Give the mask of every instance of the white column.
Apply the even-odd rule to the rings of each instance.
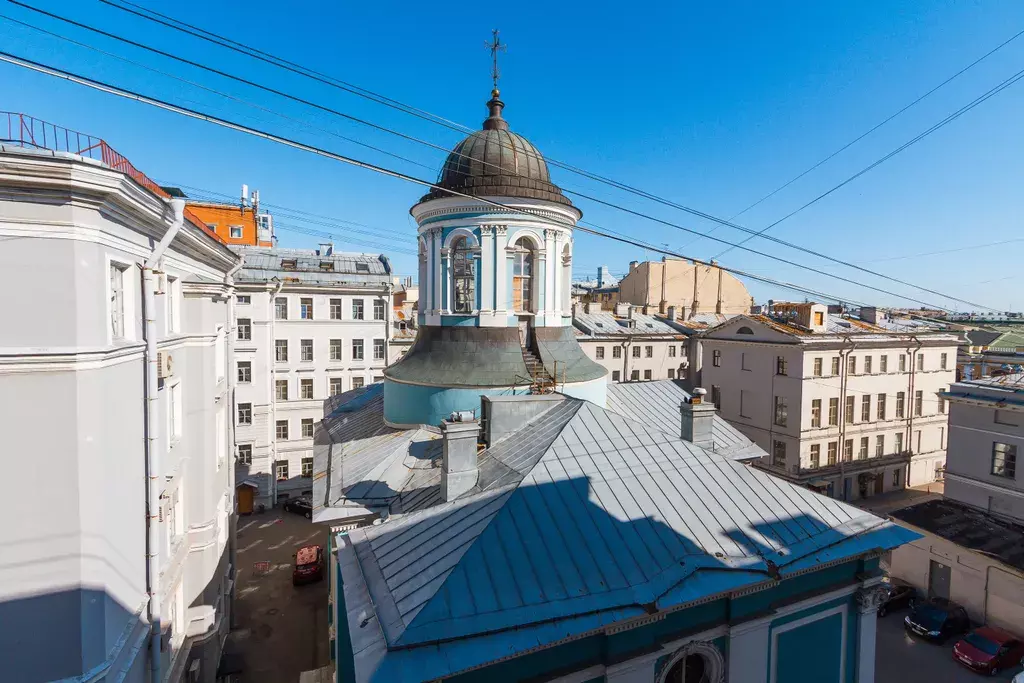
[[[431,228],[430,231],[431,275],[431,283],[430,287],[431,295],[431,312],[436,318],[434,324],[439,324],[440,320],[440,312],[443,305],[441,301],[441,230],[438,228]]]
[[[876,585],[864,588],[857,592],[855,596],[858,606],[858,629],[856,683],[874,683],[875,677],[876,642],[877,628],[877,610],[885,596],[884,589]]]
[[[728,682],[733,683],[766,683],[768,676],[768,664],[770,640],[770,630],[771,618],[742,623],[730,628],[728,650]]]
[[[495,247],[493,239],[494,227],[489,225],[480,227],[480,258],[478,264],[480,271],[480,305],[479,318],[481,326],[493,326],[494,300],[495,284],[494,259]]]
[[[509,293],[507,289],[507,259],[506,249],[508,245],[507,226],[495,226],[494,248],[496,255],[496,265],[494,281],[495,289],[495,317],[501,320],[499,326],[507,325],[507,301]]]
[[[562,309],[562,269],[561,248],[562,234],[559,232],[555,232],[551,245],[551,259],[553,275],[552,282],[553,280],[552,294],[553,298],[549,308],[559,325],[561,321]]]

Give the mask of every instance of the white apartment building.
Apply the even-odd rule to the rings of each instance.
[[[703,334],[702,382],[723,416],[771,455],[756,466],[846,501],[934,481],[942,476],[946,450],[947,430],[946,400],[941,394],[954,382],[958,337],[946,332],[886,330],[860,320],[831,315],[821,304],[776,304],[771,315],[739,316]]]
[[[1024,522],[1024,473],[1016,472],[1017,453],[1024,453],[1024,374],[1018,373],[955,383],[944,395],[949,402],[949,442],[946,465],[945,496],[991,514],[1019,524]]]
[[[0,446],[7,483],[0,507],[5,523],[0,530],[0,678],[12,681],[213,681],[231,619],[234,577],[234,484],[230,457],[231,374],[227,372],[232,272],[240,260],[203,225],[103,142],[15,114],[19,131],[35,130],[34,142],[0,145],[0,288],[6,293],[0,341]],[[82,154],[40,148],[41,141],[64,142],[90,139]],[[117,159],[117,171],[105,164],[106,159]]]
[[[236,276],[234,374],[237,380],[235,450],[240,514],[293,497],[312,494],[314,424],[322,419],[324,398],[382,380],[382,371],[389,362],[393,320],[391,264],[385,256],[335,252],[331,244],[322,244],[318,250],[236,247],[245,264]]]

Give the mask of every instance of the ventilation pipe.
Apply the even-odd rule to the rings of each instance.
[[[680,438],[702,448],[713,450],[713,441],[712,430],[714,417],[717,411],[713,403],[705,402],[707,391],[699,387],[694,389],[691,398],[683,401],[680,406],[681,420]]]
[[[443,447],[441,489],[442,499],[446,502],[451,502],[467,492],[475,486],[478,478],[477,459],[477,444],[481,427],[470,411],[460,411],[451,415],[449,419],[442,422],[441,427]]]

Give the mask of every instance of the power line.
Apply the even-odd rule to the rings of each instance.
[[[279,229],[291,232],[295,232],[323,238],[330,238],[339,240],[342,243],[348,243],[376,248],[384,250],[390,253],[398,253],[415,256],[418,252],[404,248],[378,244],[371,241],[348,237],[325,231],[312,229],[307,227],[275,222],[275,230]]]
[[[714,264],[639,241],[609,230],[546,217],[489,199],[470,195],[443,187],[407,174],[339,154],[311,145],[137,93],[133,91],[0,51],[0,61],[79,84],[93,89],[240,132],[378,173],[488,205],[541,222],[613,240],[677,258],[689,260],[697,264],[715,267],[727,272],[771,285],[817,297],[821,300],[841,302],[859,305],[867,305],[846,297],[841,297],[807,288],[803,286],[749,273],[739,269]],[[898,298],[906,298],[894,293],[887,293]]]
[[[371,127],[377,130],[395,135],[410,141],[416,142],[444,152],[449,153],[447,148],[429,142],[370,122],[292,95],[228,73],[172,54],[102,30],[67,18],[56,15],[16,0],[8,0],[15,4],[50,17],[105,36],[161,55],[245,84],[286,98],[342,117]],[[822,273],[818,269],[793,262],[742,246],[749,238],[738,243],[733,243],[719,238],[707,237],[708,233],[704,233],[639,212],[608,201],[598,199],[590,195],[569,189],[563,189],[564,193],[572,195],[610,207],[650,221],[658,223],[696,235],[700,237],[704,237],[728,246],[722,254],[726,253],[733,248],[741,248],[749,253],[773,259],[816,273]],[[832,262],[909,287],[981,309],[996,310],[990,307],[965,300],[928,288],[924,287],[865,268],[785,241],[774,237],[767,237],[767,239]],[[697,216],[722,223],[748,233],[753,236],[762,234],[750,229],[724,220],[694,209],[673,203],[668,202],[669,205]],[[561,165],[565,168],[584,175],[613,185],[617,187],[628,188],[631,192],[638,193],[645,197],[666,203],[667,201],[635,188],[629,188],[616,181],[603,178],[577,168],[566,165]],[[833,274],[826,274],[830,277],[861,286],[890,295],[904,298],[928,306],[937,306],[926,302],[858,282],[854,280]],[[826,195],[823,195],[773,224],[775,225],[817,201]],[[138,13],[128,9],[117,7],[134,14]],[[550,159],[545,160],[555,165],[560,165]],[[364,145],[378,151],[383,151],[375,147]],[[401,160],[412,161],[402,157],[398,156]],[[383,152],[392,156],[397,156],[388,152]],[[167,25],[166,22],[157,21],[162,24]],[[860,173],[864,173],[871,169],[866,169]],[[170,26],[179,30],[184,30],[177,27]],[[484,164],[495,165],[485,161]],[[208,90],[211,90],[203,86],[198,86]],[[450,152],[464,156],[457,152]],[[200,36],[207,40],[211,39]],[[411,162],[422,166],[416,162]],[[850,182],[852,178],[845,182]],[[769,226],[766,230],[774,226]]]

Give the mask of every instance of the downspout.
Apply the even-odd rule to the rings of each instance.
[[[911,339],[916,343],[915,347],[908,347],[908,352],[910,356],[910,373],[908,383],[908,393],[905,408],[907,411],[907,431],[906,444],[907,450],[912,451],[911,460],[912,462],[914,452],[913,433],[913,425],[916,408],[915,392],[917,359],[920,349],[923,345],[915,335],[911,335]],[[904,488],[909,488],[909,478],[911,471],[911,465],[908,463],[904,478]]]
[[[236,449],[236,430],[237,408],[235,398],[235,389],[237,381],[237,372],[233,366],[234,353],[236,337],[235,313],[234,276],[244,264],[244,258],[239,254],[238,261],[227,273],[224,279],[225,285],[229,288],[227,316],[227,352],[226,356],[228,385],[228,419],[230,427],[230,441],[231,463],[228,476],[233,502],[236,491],[234,456]],[[233,582],[237,571],[237,510],[233,504],[228,516],[229,536],[229,558],[232,574]],[[235,611],[231,608],[231,628],[237,627]]]
[[[269,396],[271,417],[269,428],[272,439],[271,459],[269,476],[270,482],[270,508],[276,507],[277,487],[276,469],[277,457],[276,416],[276,392],[274,371],[276,360],[275,322],[276,318],[276,297],[282,290],[284,282],[279,280],[270,296],[270,303],[268,357]]]
[[[847,335],[843,337],[844,343],[849,345],[849,348],[840,350],[840,374],[841,380],[839,405],[840,429],[837,458],[841,477],[839,483],[845,494],[845,474],[846,470],[845,451],[845,438],[847,419],[846,409],[847,403],[846,398],[849,379],[849,355],[855,351],[856,343]],[[851,451],[851,463],[854,458]]]
[[[184,199],[174,198],[169,201],[172,212],[172,223],[143,265],[142,270],[145,353],[144,377],[145,415],[145,443],[147,490],[146,586],[148,595],[147,614],[150,624],[150,654],[151,682],[161,683],[161,647],[160,542],[159,501],[161,490],[162,465],[157,442],[160,422],[157,416],[158,384],[158,369],[155,306],[155,293],[156,287],[155,272],[165,252],[183,225]]]

